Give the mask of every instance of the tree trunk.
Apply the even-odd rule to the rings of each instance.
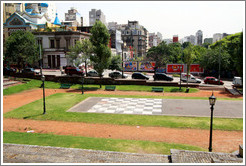
[[[87,61],[85,59],[85,74],[87,77]]]
[[[100,86],[100,90],[102,87],[101,82],[102,78],[101,73],[100,76],[100,84],[99,82]]]
[[[187,64],[187,89],[188,87],[188,80],[190,68],[190,65]]]

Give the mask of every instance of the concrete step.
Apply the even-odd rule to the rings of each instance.
[[[121,152],[106,151],[94,150],[88,150],[72,148],[63,148],[59,147],[41,146],[31,145],[9,144],[4,143],[3,146],[3,162],[6,163],[13,163],[13,162],[17,163],[21,162],[30,163],[169,163],[168,155],[150,154],[127,153]]]

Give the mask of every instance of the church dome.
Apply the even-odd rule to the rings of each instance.
[[[40,6],[43,7],[48,7],[48,3],[41,3]]]

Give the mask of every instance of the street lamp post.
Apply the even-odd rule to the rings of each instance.
[[[182,68],[182,63],[180,66],[180,89],[179,89],[181,92],[181,80]]]
[[[82,75],[81,79],[82,85],[82,96],[84,93],[84,86],[83,88],[84,81],[84,77]]]
[[[42,74],[41,79],[43,83],[42,82],[43,92],[43,114],[46,114],[45,99],[45,86],[44,82],[45,80],[45,76],[43,75]]]
[[[209,144],[209,148],[208,148],[210,153],[211,151],[212,153],[212,132],[213,118],[213,113],[214,107],[216,100],[216,98],[213,94],[212,92],[212,96],[209,97],[209,102],[211,106],[210,108],[211,110],[211,114],[210,129],[210,135]]]
[[[126,44],[124,41],[122,44],[122,79],[123,77],[123,49],[125,48]]]

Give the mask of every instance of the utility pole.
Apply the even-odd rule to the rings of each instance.
[[[218,75],[219,82],[220,84],[220,77],[221,63],[221,43],[220,41],[219,50],[219,77]]]

